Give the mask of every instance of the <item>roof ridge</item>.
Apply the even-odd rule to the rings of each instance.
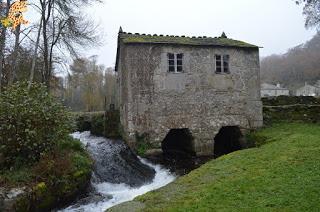
[[[158,34],[154,34],[138,33],[128,32],[122,31],[122,27],[121,30],[120,29],[119,34],[130,35],[135,36],[142,36],[159,37],[171,37],[182,38],[199,39],[217,39],[221,38],[224,39],[228,39],[232,40],[234,39],[223,37],[224,36],[216,37],[218,36],[213,37],[207,36],[197,36],[193,35],[188,36],[184,35],[170,35]]]
[[[139,44],[137,43],[144,44],[142,43],[149,44],[168,44],[185,45],[206,46],[204,45],[211,46],[229,47],[246,48],[259,48],[259,47],[243,41],[231,39],[226,37],[224,33],[222,36],[218,37],[197,36],[175,35],[153,34],[154,35],[143,33],[138,33],[124,32],[123,30],[119,30],[118,38],[124,43]]]

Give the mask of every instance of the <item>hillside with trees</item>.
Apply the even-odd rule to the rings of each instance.
[[[318,32],[313,38],[304,44],[302,44],[291,49],[286,53],[282,55],[273,55],[263,58],[261,62],[261,81],[268,83],[280,83],[291,89],[294,89],[302,85],[306,82],[312,84],[319,80],[320,80],[320,33]]]

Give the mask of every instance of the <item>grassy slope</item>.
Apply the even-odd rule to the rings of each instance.
[[[180,178],[170,185],[137,198],[132,202],[126,203],[115,208],[113,210],[123,210],[137,208],[138,210],[155,211],[210,211],[214,210],[225,211],[233,211],[237,210],[244,211],[316,211],[320,211],[320,125],[302,124],[278,124],[258,132],[258,136],[264,136],[268,138],[268,144],[258,148],[250,149],[237,152],[224,156],[216,160],[210,162],[186,176]]]

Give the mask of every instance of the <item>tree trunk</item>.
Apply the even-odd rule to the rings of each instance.
[[[1,94],[2,86],[2,78],[3,68],[4,52],[5,45],[6,35],[6,28],[3,28],[3,29],[0,36],[0,92]]]
[[[3,67],[4,55],[4,51],[6,39],[6,33],[7,29],[4,27],[3,27],[0,37],[0,92],[1,94],[2,85],[3,87],[2,83]],[[11,0],[7,0],[6,13],[5,15],[8,16],[9,11],[11,2]]]
[[[33,81],[35,69],[36,61],[37,57],[37,53],[39,45],[41,32],[42,26],[42,18],[40,21],[39,28],[37,36],[37,38],[36,42],[33,56],[32,61],[32,66],[30,72],[30,77],[28,85],[28,88],[29,90]]]
[[[42,33],[44,49],[44,54],[43,52],[44,60],[44,82],[46,85],[49,92],[50,89],[50,76],[49,57],[48,52],[49,54],[49,47],[48,42],[47,29],[48,17],[46,17],[46,1],[43,1],[42,5],[42,15],[41,13],[42,19],[42,24],[43,28]],[[50,7],[48,10],[48,16],[50,12],[50,10],[49,12]]]
[[[13,84],[13,83],[17,77],[17,61],[19,48],[20,34],[21,25],[18,25],[15,31],[15,41],[14,50],[12,55],[11,72],[9,74],[9,79],[8,84],[9,86]]]

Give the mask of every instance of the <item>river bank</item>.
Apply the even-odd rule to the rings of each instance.
[[[107,211],[206,211],[211,210],[236,211],[240,209],[245,211],[249,211],[253,210],[258,211],[271,210],[280,211],[315,211],[320,210],[319,198],[320,172],[319,166],[320,162],[320,147],[319,143],[320,131],[320,125],[297,123],[292,124],[288,123],[275,124],[256,133],[255,137],[263,137],[266,143],[260,147],[238,151],[221,157],[211,161],[186,175],[181,177],[174,182],[162,188],[138,197],[131,201],[114,207]]]

